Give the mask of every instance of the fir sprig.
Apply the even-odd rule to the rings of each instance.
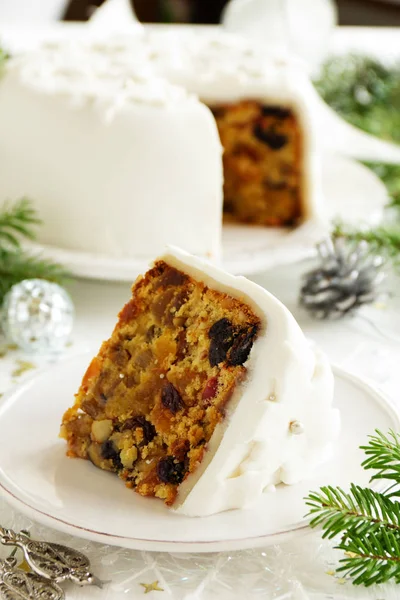
[[[400,435],[391,430],[386,436],[381,431],[377,431],[375,436],[370,436],[370,441],[368,445],[360,447],[365,453],[367,457],[362,464],[363,468],[367,470],[372,470],[377,471],[371,476],[371,481],[383,479],[388,480],[392,480],[396,485],[400,483]],[[397,490],[391,495],[398,495]]]
[[[352,484],[349,493],[338,487],[327,486],[321,488],[319,492],[312,492],[305,502],[310,509],[309,514],[312,518],[309,526],[314,527],[322,524],[323,538],[331,539],[341,533],[346,531],[359,536],[372,533],[377,533],[383,528],[392,529],[400,533],[400,504],[393,502],[383,494],[367,488],[362,488]]]
[[[6,202],[3,206],[0,216],[0,248],[8,245],[16,248],[20,248],[21,236],[31,240],[35,239],[35,228],[42,223],[36,213],[30,200],[25,197],[13,203]]]
[[[391,225],[389,226],[381,226],[374,228],[357,228],[346,225],[342,223],[336,223],[332,233],[333,237],[344,237],[347,241],[356,243],[363,241],[367,242],[369,246],[369,253],[380,255],[386,259],[391,260],[396,267],[400,266],[400,226]]]
[[[363,585],[367,587],[376,584],[382,584],[394,579],[396,583],[400,583],[400,541],[399,534],[383,529],[377,534],[371,533],[367,536],[358,537],[353,535],[340,543],[337,547],[345,551],[345,556],[341,561],[341,566],[337,569],[337,573],[341,573],[352,578],[354,585]]]
[[[30,200],[24,198],[14,203],[5,203],[0,210],[0,305],[5,295],[13,285],[24,279],[36,278],[43,279],[58,283],[62,283],[68,275],[66,269],[60,265],[37,255],[32,254],[23,249],[21,244],[24,239],[34,240],[36,236],[36,229],[41,222]]]
[[[340,537],[336,548],[346,552],[337,571],[352,578],[354,584],[368,586],[393,580],[400,584],[400,504],[394,498],[393,485],[386,491],[380,492],[352,484],[348,493],[341,488],[330,486],[323,487],[317,492],[311,492],[305,501],[309,508],[310,526],[322,528],[324,538]],[[386,436],[378,430],[369,439],[369,443],[362,447],[367,457],[362,466],[367,470],[371,469],[375,471],[371,480],[382,479],[392,481],[395,487],[400,483],[400,436],[391,430]]]
[[[400,65],[387,66],[372,57],[350,54],[331,58],[325,63],[319,77],[315,82],[316,88],[327,103],[346,120],[361,129],[373,135],[395,142],[400,142]]]

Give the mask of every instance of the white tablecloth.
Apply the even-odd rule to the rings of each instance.
[[[105,580],[112,579],[103,590],[68,587],[68,598],[75,599],[91,598],[102,599],[142,598],[145,590],[140,584],[158,580],[163,592],[152,592],[152,598],[172,598],[176,600],[245,600],[253,598],[268,598],[279,600],[346,600],[351,598],[378,600],[391,600],[400,597],[400,587],[388,585],[367,590],[354,588],[350,581],[336,576],[334,572],[340,553],[332,549],[332,543],[322,543],[318,532],[283,546],[259,550],[211,555],[179,555],[143,553],[102,546],[69,537],[33,524],[32,531],[34,536],[66,542],[87,552],[91,557],[95,571]],[[301,274],[307,268],[304,264],[282,269],[275,269],[253,278],[280,298],[293,312],[308,336],[316,341],[328,354],[332,362],[371,382],[400,406],[399,390],[400,386],[400,280],[393,278],[387,284],[393,295],[386,304],[367,308],[354,318],[335,322],[322,323],[313,321],[297,307],[297,299]],[[76,308],[76,322],[73,337],[73,344],[68,353],[77,353],[87,349],[95,349],[112,328],[118,311],[129,296],[129,285],[103,282],[75,281],[69,286]],[[333,41],[334,52],[350,49],[365,49],[372,52],[400,53],[400,36],[398,30],[383,30],[344,28],[337,31]],[[10,373],[15,369],[15,361],[22,356],[17,352],[12,352],[0,360],[0,393],[5,391],[14,383]],[[0,498],[0,524],[18,529],[30,525],[26,518],[14,512]],[[0,26],[0,38],[15,40],[25,34],[9,28],[2,37]],[[39,367],[45,363],[44,359],[29,358]],[[4,550],[0,548],[0,555],[5,556]]]

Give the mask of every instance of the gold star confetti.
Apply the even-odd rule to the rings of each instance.
[[[32,363],[27,361],[19,360],[19,358],[16,362],[17,366],[16,367],[13,371],[12,373],[12,377],[16,378],[21,376],[28,371],[36,368],[36,366]]]
[[[142,583],[140,583],[141,586],[145,588],[145,589],[144,593],[147,594],[153,591],[164,591],[164,589],[159,587],[159,582],[158,580],[150,584]]]
[[[337,581],[338,584],[341,585],[345,585],[346,583],[346,579],[344,578],[338,578]]]
[[[333,570],[329,570],[325,572],[327,573],[326,574],[330,576],[335,576],[335,571]]]

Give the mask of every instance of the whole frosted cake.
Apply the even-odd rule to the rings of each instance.
[[[103,40],[50,44],[40,50],[9,61],[0,84],[0,159],[4,169],[0,184],[0,197],[12,199],[25,194],[35,200],[44,222],[41,241],[52,245],[106,255],[149,258],[172,242],[198,255],[218,259],[222,221],[251,225],[292,227],[321,216],[320,170],[312,117],[309,108],[313,87],[298,67],[287,60],[269,56],[247,42],[227,33],[167,32],[142,28],[128,36],[116,36]]]
[[[176,249],[158,259],[150,270],[133,285],[131,299],[122,310],[110,339],[103,344],[84,375],[74,406],[65,413],[60,434],[68,441],[68,456],[90,459],[95,466],[115,473],[140,495],[161,498],[181,514],[203,516],[230,509],[248,506],[279,483],[293,484],[308,476],[329,455],[339,430],[339,413],[333,406],[333,376],[325,357],[307,341],[290,312],[267,291],[242,277],[234,277],[203,261]]]
[[[221,146],[214,118],[207,107],[183,89],[143,70],[122,68],[107,55],[73,44],[47,48],[10,60],[0,83],[0,159],[3,174],[0,180],[0,199],[12,199],[27,196],[33,199],[43,220],[40,241],[55,246],[123,257],[150,257],[173,241],[198,255],[218,259],[220,248],[222,196]]]

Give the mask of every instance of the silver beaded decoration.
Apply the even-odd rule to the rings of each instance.
[[[0,598],[3,600],[64,600],[65,595],[61,587],[54,583],[32,572],[26,572],[21,569],[17,568],[17,560],[11,557],[3,561],[4,560],[0,560]]]
[[[21,549],[27,563],[36,574],[46,579],[57,583],[69,580],[70,581],[81,586],[88,585],[95,585],[102,588],[102,582],[91,572],[89,559],[83,554],[73,549],[63,545],[41,541],[32,540],[26,532],[17,533],[12,530],[0,527],[0,542],[4,545],[8,545],[15,546]]]
[[[60,285],[39,279],[29,279],[14,285],[5,297],[1,317],[1,324],[4,332],[10,343],[16,344],[27,352],[40,352],[44,353],[57,352],[64,348],[72,330],[74,315],[74,309],[72,301],[66,291]]]

